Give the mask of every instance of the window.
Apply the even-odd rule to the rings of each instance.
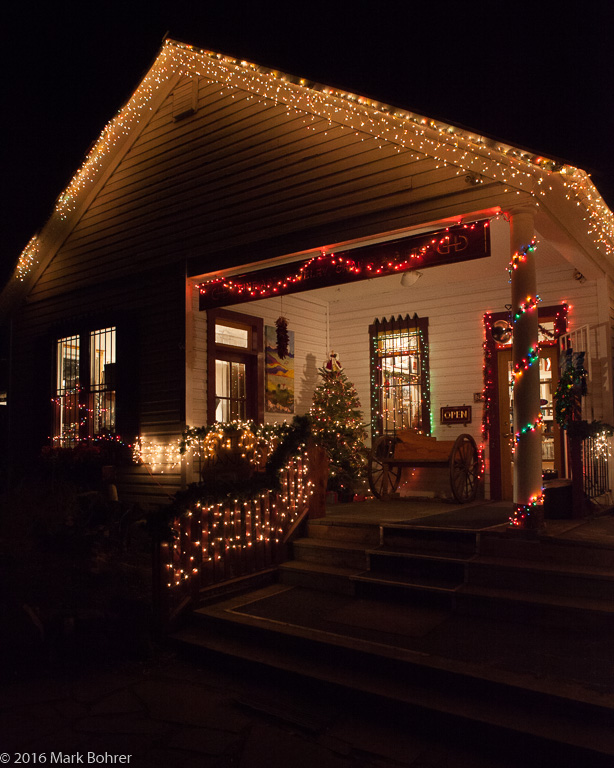
[[[58,339],[56,343],[56,374],[54,408],[53,439],[55,443],[64,447],[74,446],[78,441],[116,432],[116,327],[108,327]]]
[[[372,422],[374,429],[378,434],[393,433],[399,429],[417,429],[430,434],[430,403],[428,381],[428,319],[404,317],[396,318],[377,320],[370,327],[372,389],[371,398]]]
[[[259,318],[223,310],[215,309],[207,312],[208,333],[208,421],[227,422],[237,420],[247,420],[262,421],[264,402],[263,321]]]

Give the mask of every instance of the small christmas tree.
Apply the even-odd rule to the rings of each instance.
[[[363,474],[366,464],[365,449],[364,442],[367,434],[362,419],[361,406],[355,388],[344,373],[335,353],[331,352],[328,363],[318,371],[323,380],[315,390],[310,414],[312,419],[312,430],[316,444],[324,448],[330,460],[328,488],[342,493],[351,492],[353,481]]]

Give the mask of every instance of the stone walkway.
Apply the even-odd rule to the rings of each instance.
[[[447,732],[432,732],[424,721],[395,722],[394,712],[377,712],[360,703],[336,699],[317,690],[298,689],[279,679],[239,675],[223,668],[207,669],[167,654],[147,663],[120,664],[101,670],[60,671],[29,680],[17,679],[0,688],[1,754],[10,756],[7,765],[16,765],[18,755],[30,754],[29,763],[46,764],[127,764],[141,768],[358,768],[410,767],[417,768],[509,768],[520,764],[505,757],[508,752],[503,744],[496,755],[478,752]]]

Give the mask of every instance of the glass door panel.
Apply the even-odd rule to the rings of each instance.
[[[215,392],[216,402],[215,420],[222,422],[247,419],[246,367],[245,363],[216,359],[215,363],[216,379]]]

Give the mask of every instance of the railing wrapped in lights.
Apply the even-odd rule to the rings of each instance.
[[[240,422],[188,430],[184,435],[181,448],[200,458],[202,469],[201,480],[176,496],[166,513],[168,535],[160,545],[160,610],[170,617],[188,603],[196,600],[201,589],[272,568],[283,560],[288,536],[296,524],[306,514],[313,484],[309,477],[308,441],[309,435],[309,419],[297,417],[292,424],[262,425]]]

